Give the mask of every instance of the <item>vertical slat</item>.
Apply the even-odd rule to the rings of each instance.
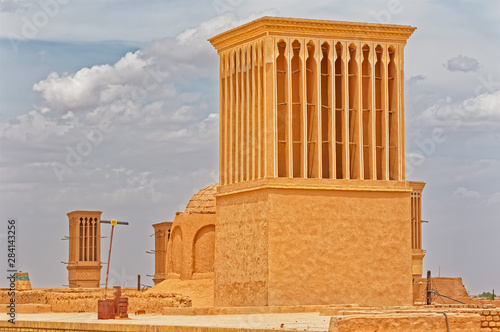
[[[389,129],[388,104],[388,58],[389,60],[388,51],[388,44],[382,44],[383,50],[383,76],[381,77],[382,81],[382,89],[384,98],[383,103],[382,112],[383,116],[382,117],[383,121],[382,130],[383,139],[382,144],[382,174],[383,172],[382,180],[389,180],[389,135],[388,137]]]
[[[268,156],[266,140],[267,134],[267,125],[266,100],[269,94],[266,94],[267,83],[266,82],[266,75],[265,60],[264,56],[265,52],[265,39],[263,38],[260,45],[260,59],[261,66],[260,70],[261,78],[261,122],[260,121],[261,129],[261,135],[262,139],[261,150],[262,176],[263,178],[269,175],[267,169],[269,168],[267,158]]]
[[[276,58],[275,49],[273,46],[273,38],[268,36],[264,37],[264,92],[265,96],[264,117],[264,133],[266,134],[265,153],[266,157],[264,158],[265,168],[266,170],[265,177],[277,177],[278,168],[277,161],[277,146],[278,142],[277,131],[277,108],[275,107],[276,103],[276,86],[272,83],[276,81]]]
[[[251,180],[252,158],[253,160],[252,145],[252,134],[251,130],[252,116],[251,102],[252,98],[251,91],[251,84],[250,69],[252,65],[251,60],[251,49],[249,44],[246,49],[246,76],[247,80],[246,85],[247,90],[246,93],[247,102],[246,113],[246,146],[245,148],[247,152],[245,157],[246,161],[245,177],[246,181]]]
[[[241,174],[241,123],[241,85],[241,48],[237,48],[236,53],[236,62],[235,73],[236,75],[235,80],[236,84],[235,97],[236,98],[235,105],[235,168],[235,182],[239,182]]]
[[[399,137],[398,142],[399,146],[398,150],[399,154],[399,181],[405,181],[406,178],[405,173],[405,138],[404,103],[404,45],[398,43],[397,48],[398,52],[397,53],[399,59],[398,68],[398,99],[399,103],[398,112],[398,120],[399,131],[398,129]]]
[[[376,121],[377,117],[376,104],[376,80],[375,76],[376,54],[376,44],[372,43],[369,43],[370,51],[370,57],[369,55],[371,70],[370,76],[371,99],[371,105],[370,112],[371,124],[370,122],[371,130],[371,136],[370,140],[371,142],[370,146],[371,164],[370,166],[371,178],[375,180],[377,179],[377,162],[379,162],[377,159],[377,152],[376,129]]]
[[[348,77],[349,71],[348,65],[349,61],[349,56],[348,43],[345,41],[343,41],[342,57],[344,65],[343,86],[343,91],[342,89],[344,103],[343,104],[343,142],[344,146],[343,153],[343,171],[345,179],[350,179],[350,149],[349,126],[349,75]]]
[[[412,209],[412,226],[413,232],[412,236],[413,244],[412,248],[417,249],[418,247],[417,243],[418,231],[417,224],[418,220],[417,213],[417,200],[416,193],[414,190],[411,195]]]
[[[415,201],[416,209],[416,218],[417,238],[417,249],[421,249],[421,238],[420,229],[421,223],[420,208],[420,192],[416,192],[415,198],[416,202]]]
[[[224,117],[225,126],[224,131],[224,140],[223,144],[224,156],[224,178],[223,185],[228,184],[229,170],[228,164],[229,160],[229,143],[228,134],[230,126],[229,118],[229,114],[231,110],[229,107],[230,94],[229,87],[229,83],[228,81],[231,75],[231,72],[229,66],[230,56],[230,52],[226,52],[225,55],[224,67],[225,69],[225,94]]]
[[[241,97],[240,106],[240,143],[239,147],[240,151],[240,156],[239,181],[245,181],[246,157],[246,119],[246,84],[245,80],[246,76],[245,72],[246,62],[246,46],[242,46],[241,51],[240,74],[240,93]]]
[[[293,116],[292,111],[292,64],[293,52],[292,41],[289,37],[285,39],[286,44],[285,57],[286,64],[287,86],[287,123],[286,127],[287,129],[286,138],[287,144],[286,142],[287,149],[288,159],[287,157],[288,164],[286,165],[287,169],[287,175],[289,178],[293,178],[293,140],[292,131],[293,125],[292,120]]]
[[[251,104],[251,123],[250,121],[251,129],[251,145],[252,153],[251,166],[251,170],[250,179],[252,180],[256,179],[257,165],[256,166],[257,156],[256,144],[257,132],[256,127],[257,129],[256,106],[256,88],[255,90],[256,82],[256,56],[255,58],[256,50],[256,42],[252,43],[251,62],[252,73],[251,78],[251,97],[252,95]]]
[[[88,261],[89,257],[89,222],[88,218],[85,218],[85,261]]]
[[[258,169],[257,174],[257,178],[263,178],[263,169],[262,165],[263,161],[262,155],[263,147],[263,133],[262,128],[263,110],[262,106],[263,100],[263,96],[262,92],[263,88],[262,73],[262,65],[263,57],[261,56],[262,44],[259,40],[256,45],[256,51],[257,73],[257,165]]]
[[[323,108],[322,110],[321,89],[321,44],[319,39],[312,40],[316,44],[315,47],[314,57],[316,64],[316,100],[316,105],[315,109],[316,119],[316,138],[317,142],[316,147],[316,162],[318,170],[317,174],[317,178],[322,178],[322,147],[323,143],[322,134],[322,116]]]
[[[225,89],[225,84],[226,80],[225,75],[225,63],[224,65],[225,58],[225,54],[220,54],[219,75],[219,107],[220,111],[219,124],[219,182],[221,185],[225,184],[225,176],[224,176],[226,168],[225,165],[225,152],[224,148],[225,138],[225,129],[226,125],[225,120],[225,98],[224,96],[226,92]]]
[[[308,176],[308,155],[307,132],[307,91],[306,86],[307,76],[306,68],[307,52],[307,48],[306,39],[300,40],[301,46],[300,52],[302,68],[301,69],[301,75],[302,105],[301,117],[302,119],[301,123],[302,125],[301,139],[302,143],[302,177],[307,178]]]
[[[100,257],[99,248],[100,238],[99,223],[100,223],[99,219],[96,218],[95,229],[95,261],[100,262]]]
[[[94,242],[95,237],[94,230],[94,225],[96,221],[91,218],[92,220],[90,227],[91,229],[91,236],[89,240],[91,244],[90,259],[90,261],[94,261],[95,260],[94,253],[94,246],[95,240]]]
[[[330,129],[329,133],[330,149],[330,178],[335,179],[336,177],[336,148],[335,125],[335,119],[336,113],[335,107],[336,107],[334,98],[335,94],[335,40],[329,40],[330,48],[329,53],[329,62],[330,70],[329,68],[330,89],[329,94],[330,116]]]
[[[419,249],[423,248],[422,247],[422,238],[421,234],[422,234],[421,228],[422,226],[421,207],[421,203],[422,195],[420,191],[418,194],[418,218],[419,224],[418,222],[419,240]]]
[[[235,87],[235,52],[233,49],[229,54],[229,61],[230,69],[229,67],[230,87],[230,92],[229,119],[228,125],[229,133],[227,145],[228,145],[229,152],[228,177],[229,175],[228,182],[229,184],[234,183],[234,170],[235,164],[234,143],[235,139],[234,135],[235,129],[235,92],[236,94]]]
[[[357,136],[357,142],[356,149],[358,156],[359,175],[359,179],[364,179],[364,142],[363,107],[362,100],[363,102],[363,90],[362,86],[363,80],[362,72],[363,60],[363,53],[361,41],[356,43],[357,50],[356,54],[357,70],[357,96],[358,96],[356,105],[355,106],[357,109],[357,121],[356,126],[358,127]]]

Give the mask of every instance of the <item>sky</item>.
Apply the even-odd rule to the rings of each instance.
[[[218,181],[218,56],[207,38],[262,16],[274,16],[412,25],[417,28],[405,47],[405,102],[407,179],[427,182],[423,195],[423,226],[424,270],[431,270],[434,276],[461,277],[470,295],[500,288],[500,65],[500,1],[431,0],[317,1],[277,0],[198,0],[194,1],[71,0],[0,0],[0,246],[5,253],[0,262],[0,271],[7,271],[7,221],[15,217],[17,224],[17,269],[29,272],[33,287],[62,287],[67,283],[68,242],[60,239],[68,235],[67,213],[76,210],[103,210],[102,218],[128,221],[130,226],[116,226],[110,268],[110,284],[134,287],[139,273],[144,284],[153,285],[154,256],[145,252],[154,248],[153,223],[173,220],[176,211],[183,211],[191,196],[200,189]],[[109,237],[102,240],[102,261],[109,246]],[[102,235],[109,236],[110,225],[101,225]],[[7,279],[1,278],[0,287],[7,287]]]

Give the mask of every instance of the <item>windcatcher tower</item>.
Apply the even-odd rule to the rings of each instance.
[[[217,212],[215,243],[215,304],[220,306],[291,305],[358,303],[362,305],[407,305],[412,303],[411,187],[405,180],[404,135],[403,51],[407,40],[415,28],[408,26],[264,17],[209,39],[220,55],[220,183],[216,200]]]
[[[96,211],[74,211],[67,214],[69,219],[69,259],[67,268],[68,272],[69,288],[98,288],[100,284],[101,267],[100,252],[101,237],[100,236],[100,221],[102,212]]]

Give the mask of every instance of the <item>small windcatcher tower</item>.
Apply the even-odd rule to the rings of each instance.
[[[220,135],[219,186],[216,198],[217,212],[215,242],[215,304],[220,306],[293,305],[357,303],[361,305],[407,305],[412,303],[411,186],[405,181],[404,120],[404,46],[415,28],[407,26],[269,17],[263,17],[209,39],[220,55]]]
[[[102,212],[98,211],[74,211],[67,214],[69,219],[69,259],[67,268],[68,272],[69,288],[98,288],[100,284],[101,269],[100,250],[101,239],[100,234],[100,221]]]

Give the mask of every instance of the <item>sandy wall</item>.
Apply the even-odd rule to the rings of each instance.
[[[357,303],[365,306],[412,305],[411,238],[410,215],[410,193],[402,191],[365,191],[349,190],[264,188],[258,190],[241,192],[217,197],[215,306],[289,305]]]
[[[16,305],[28,304],[49,305],[52,312],[97,312],[97,301],[104,298],[104,290],[100,289],[96,290],[88,289],[35,289],[27,291],[20,291],[16,292]],[[165,293],[161,294],[155,293],[148,293],[129,290],[125,290],[121,295],[129,298],[129,305],[128,312],[132,313],[140,309],[146,310],[147,313],[160,313],[164,307],[191,307],[191,301],[189,297],[174,293]],[[9,303],[10,298],[7,291],[0,291],[0,303],[4,304]],[[107,298],[113,298],[112,288],[107,291]],[[34,306],[32,310],[41,310]],[[45,306],[44,311],[48,311]]]

